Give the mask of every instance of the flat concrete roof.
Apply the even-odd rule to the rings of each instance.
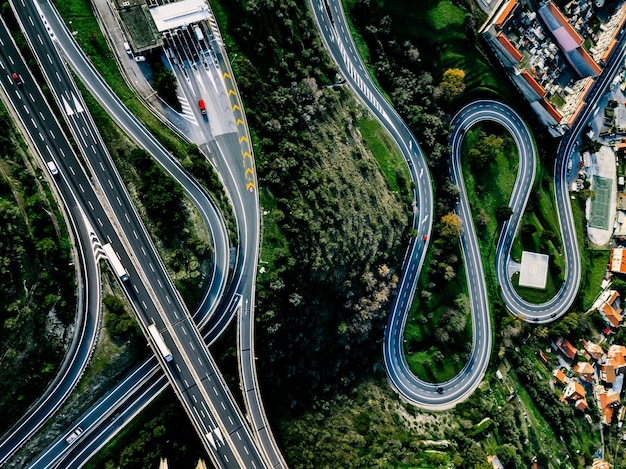
[[[202,21],[210,19],[209,12],[209,8],[207,4],[204,0],[183,0],[156,7],[150,8],[153,20],[159,32],[166,31]]]
[[[527,251],[522,251],[521,267],[519,281],[519,285],[521,286],[540,289],[545,289],[547,279],[549,256],[544,254],[535,253]]]

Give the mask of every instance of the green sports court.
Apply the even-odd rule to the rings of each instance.
[[[589,227],[604,229],[609,229],[609,222],[610,208],[612,185],[612,180],[595,175],[593,175],[591,190],[592,189],[595,196],[591,203],[591,211],[588,223]]]

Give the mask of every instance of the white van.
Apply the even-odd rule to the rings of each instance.
[[[123,45],[127,54],[130,55],[132,55],[132,51],[128,43],[129,42],[124,42]]]
[[[59,173],[58,169],[53,161],[47,161],[46,163],[48,168],[52,175],[56,175]]]

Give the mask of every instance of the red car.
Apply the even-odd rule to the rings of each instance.
[[[23,80],[20,74],[14,72],[12,75],[12,77],[16,85],[21,85],[23,84]]]
[[[428,235],[424,234],[422,239],[424,240],[422,241],[427,241],[428,239]]]
[[[204,101],[203,100],[199,100],[198,103],[202,115],[206,115],[207,113]]]

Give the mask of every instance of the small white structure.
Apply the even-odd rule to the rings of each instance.
[[[535,253],[527,251],[522,251],[521,267],[519,281],[519,285],[521,286],[539,289],[545,289],[547,278],[549,256],[544,254]]]
[[[209,9],[205,0],[183,0],[170,3],[156,7],[150,8],[150,12],[159,32],[166,31],[186,26],[193,23],[198,23],[202,21],[210,19]]]

